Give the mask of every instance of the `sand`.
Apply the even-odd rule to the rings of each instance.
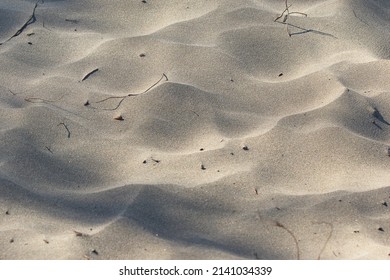
[[[302,12],[308,16],[293,13],[274,21],[285,9],[285,0],[131,0],[51,0],[37,1],[27,0],[2,0],[0,4],[0,245],[0,259],[374,259],[390,259],[390,60],[390,5],[388,0],[290,0],[290,12]]]

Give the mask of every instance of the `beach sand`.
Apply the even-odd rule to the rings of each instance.
[[[55,0],[49,1],[1,0],[0,8],[0,259],[351,259],[390,259],[390,15],[390,2],[385,0],[290,0],[291,7],[276,21],[285,8],[285,0],[116,0]]]

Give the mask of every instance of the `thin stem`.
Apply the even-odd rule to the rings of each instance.
[[[307,14],[299,12],[290,12],[289,8],[293,5],[292,4],[288,5],[288,0],[285,0],[285,4],[286,8],[283,11],[278,17],[274,19],[274,22],[283,23],[281,24],[286,24],[286,31],[288,34],[290,38],[292,35],[289,30],[289,25],[290,25],[287,21],[290,15],[295,14],[303,15],[303,16],[307,17]],[[278,21],[282,18],[283,16],[283,20],[282,21]]]
[[[32,14],[31,15],[28,19],[19,30],[17,30],[15,34],[10,37],[10,38],[5,41],[1,43],[0,44],[1,45],[9,41],[13,38],[19,36],[27,27],[29,25],[35,22],[36,20],[35,12],[38,5],[39,0],[38,2],[36,2],[33,8]]]
[[[303,16],[307,17],[307,14],[300,12],[291,12],[288,14],[292,15],[290,14],[296,14],[305,15]]]
[[[295,246],[296,246],[297,254],[297,260],[301,259],[300,258],[300,251],[298,241],[293,232],[290,230],[285,226],[279,222],[278,221],[274,221],[276,222],[276,226],[277,226],[284,229],[285,230],[289,233],[294,240]]]
[[[165,78],[165,81],[169,81],[168,80],[167,74],[163,73],[162,77],[156,82],[144,91],[144,92],[136,94],[131,93],[127,95],[121,96],[114,96],[108,97],[98,101],[92,102],[90,103],[102,103],[107,101],[111,99],[121,99],[117,105],[113,108],[98,108],[90,106],[92,107],[90,108],[105,110],[114,110],[118,109],[124,100],[129,97],[134,96],[135,96],[146,93],[150,90],[157,85]],[[88,104],[89,106],[89,101]]]

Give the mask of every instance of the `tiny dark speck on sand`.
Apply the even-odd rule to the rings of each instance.
[[[123,121],[124,120],[123,116],[119,115],[119,116],[113,118],[116,120]]]

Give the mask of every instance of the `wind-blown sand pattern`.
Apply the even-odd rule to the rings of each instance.
[[[1,0],[0,7],[0,246],[0,259],[390,259],[390,2],[386,0],[289,0],[290,10],[308,14],[290,14],[286,20],[274,21],[285,8],[285,0],[145,0],[95,0],[43,1]]]

